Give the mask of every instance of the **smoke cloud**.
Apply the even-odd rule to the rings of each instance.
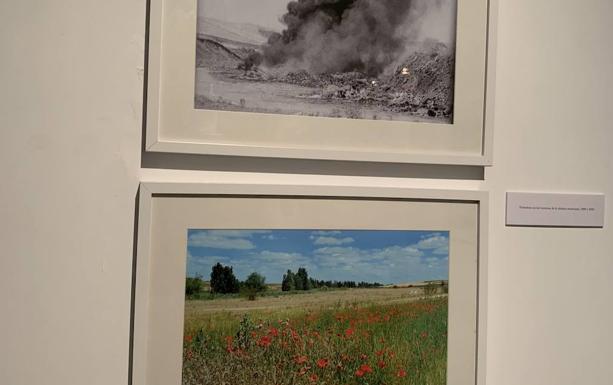
[[[424,16],[434,7],[440,8],[442,2],[449,3],[456,0],[299,0],[290,2],[287,6],[287,13],[280,19],[286,27],[283,32],[273,34],[263,48],[264,64],[270,67],[289,66],[306,70],[313,73],[328,73],[358,71],[375,77],[405,55],[408,48],[415,41],[424,37],[419,35],[424,29]]]

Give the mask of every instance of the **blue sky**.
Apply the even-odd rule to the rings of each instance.
[[[265,276],[268,283],[279,283],[287,269],[295,271],[300,267],[305,267],[311,277],[322,280],[348,280],[387,283],[399,283],[448,278],[449,233],[425,231],[317,230],[207,230],[189,229],[187,236],[187,276],[194,276],[199,274],[208,280],[213,264],[219,263],[232,266],[237,277],[243,281],[249,273],[256,271]]]

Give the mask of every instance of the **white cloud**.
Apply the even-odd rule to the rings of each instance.
[[[433,270],[427,261],[423,260],[424,252],[413,246],[394,246],[378,249],[362,249],[351,247],[332,246],[319,248],[314,251],[314,260],[321,270],[323,279],[341,279],[377,281],[385,283],[397,283],[408,282],[435,277],[446,277],[446,266],[435,265]]]
[[[315,231],[311,232],[311,239],[314,239],[314,237],[319,236],[330,236],[339,235],[343,232],[336,230],[328,231],[324,231],[318,230],[320,231]]]
[[[255,248],[255,245],[247,239],[241,238],[231,238],[205,233],[197,233],[190,236],[188,242],[189,247],[205,247],[221,249],[231,249],[246,250]]]
[[[251,258],[255,261],[271,264],[279,264],[292,267],[297,265],[309,263],[309,259],[305,257],[300,253],[284,252],[277,252],[265,250],[260,252],[250,254]]]
[[[331,237],[325,236],[313,237],[312,235],[311,239],[313,239],[315,245],[341,245],[350,243],[354,242],[354,239],[350,237],[340,238]]]
[[[416,248],[424,250],[439,249],[448,248],[449,241],[448,237],[440,234],[434,234],[421,240],[415,245]]]
[[[449,249],[448,245],[441,247],[434,250],[432,253],[436,255],[443,255],[447,256],[449,253]]]
[[[255,234],[264,234],[270,232],[263,230],[204,230],[191,233],[188,240],[188,247],[205,247],[221,249],[226,249],[247,250],[254,249],[255,245],[248,238],[252,237]]]

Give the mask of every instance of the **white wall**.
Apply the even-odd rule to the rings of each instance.
[[[569,0],[500,0],[494,168],[487,169],[485,181],[428,179],[427,174],[477,176],[479,170],[362,165],[356,173],[346,163],[249,161],[247,174],[217,171],[238,169],[242,162],[212,157],[169,162],[209,172],[140,169],[142,76],[144,41],[144,1],[110,0],[104,2],[58,0],[0,2],[0,177],[0,246],[0,384],[127,384],[130,295],[133,242],[134,201],[138,180],[191,181],[256,181],[367,184],[453,188],[485,188],[491,190],[489,324],[487,362],[488,385],[533,385],[610,384],[613,377],[613,293],[610,276],[613,272],[613,230],[609,219],[605,230],[504,228],[504,192],[512,190],[605,192],[608,199],[607,219],[611,218],[613,193],[613,129],[610,117],[613,104],[613,47],[611,43],[613,4],[610,0],[573,1]],[[314,166],[325,168],[325,174],[359,174],[374,169],[387,177],[378,179],[346,176],[291,175],[257,171],[318,173]],[[395,177],[402,174],[421,177],[415,180]],[[160,164],[159,157],[146,164]]]

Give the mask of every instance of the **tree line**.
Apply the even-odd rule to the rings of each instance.
[[[210,292],[214,294],[225,294],[238,293],[242,290],[245,291],[250,298],[256,294],[266,290],[265,277],[256,272],[251,273],[244,282],[239,281],[234,274],[232,266],[225,266],[218,263],[212,267],[210,278]],[[192,296],[202,291],[204,287],[204,282],[201,276],[186,278],[186,296]]]
[[[234,293],[245,292],[251,300],[255,295],[266,290],[265,277],[256,272],[251,273],[244,281],[240,281],[235,277],[232,266],[225,266],[220,263],[216,263],[212,268],[210,276],[210,292],[213,294],[230,294]],[[283,276],[281,287],[282,291],[307,291],[312,289],[327,288],[374,288],[384,286],[378,282],[372,283],[362,281],[358,282],[354,281],[320,280],[309,277],[307,270],[301,266],[295,273],[289,269]],[[203,291],[204,285],[204,281],[201,276],[186,278],[186,296],[192,296]]]
[[[295,274],[292,270],[289,270],[284,274],[282,282],[282,291],[305,290],[324,288],[374,288],[384,286],[380,283],[376,282],[372,283],[363,281],[358,282],[354,281],[320,280],[310,278],[305,268],[299,268]]]

